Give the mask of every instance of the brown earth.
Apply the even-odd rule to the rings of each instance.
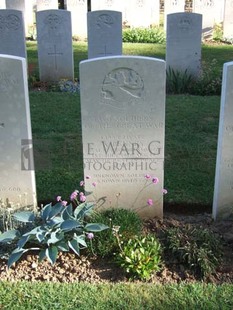
[[[63,253],[59,255],[56,263],[52,266],[46,259],[38,264],[38,256],[34,254],[27,254],[16,264],[8,270],[6,264],[6,259],[0,259],[0,280],[15,281],[19,281],[24,280],[28,281],[65,282],[67,283],[84,281],[90,283],[99,283],[110,282],[112,283],[129,281],[126,274],[112,262],[107,260],[93,257],[83,256],[78,257],[72,253]],[[176,213],[165,212],[163,221],[156,219],[152,219],[144,222],[144,228],[145,232],[153,233],[158,237],[162,231],[169,227],[181,227],[188,224],[194,227],[200,227],[207,228],[215,234],[221,237],[223,248],[223,254],[222,261],[215,274],[210,275],[204,282],[219,284],[224,283],[233,283],[233,225],[232,221],[228,221],[214,222],[209,213],[202,213],[193,215]],[[202,280],[186,270],[184,266],[179,264],[170,254],[170,257],[164,257],[165,263],[160,272],[151,276],[150,283],[178,283],[182,282],[189,283]]]

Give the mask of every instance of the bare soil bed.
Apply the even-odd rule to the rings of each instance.
[[[71,283],[72,282],[104,283],[109,282],[113,283],[120,282],[125,282],[129,281],[126,274],[110,260],[94,257],[90,257],[82,255],[79,257],[71,253],[61,253],[55,264],[51,265],[46,259],[39,264],[37,254],[27,254],[16,264],[8,270],[6,264],[6,259],[0,259],[0,280],[15,281],[19,281],[24,280],[33,282],[38,281]],[[226,283],[233,283],[233,222],[229,220],[214,222],[209,213],[202,213],[191,215],[188,214],[165,212],[163,220],[153,219],[144,222],[144,231],[152,233],[159,237],[160,233],[170,227],[181,227],[184,225],[190,225],[194,227],[201,227],[206,228],[215,234],[221,237],[223,248],[223,254],[222,261],[215,274],[209,276],[204,282],[217,284]],[[180,265],[171,255],[168,257],[164,257],[165,263],[162,269],[159,273],[153,275],[149,281],[152,283],[159,283],[163,284],[170,283],[178,283],[182,282],[189,283],[202,280],[187,270],[184,265]]]

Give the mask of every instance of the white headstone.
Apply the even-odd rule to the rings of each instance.
[[[128,2],[124,0],[93,0],[95,1],[91,1],[91,11],[101,10],[105,10],[118,11],[122,13],[122,19],[123,23],[126,22],[127,22],[128,15],[127,8]]]
[[[0,121],[0,199],[6,204],[10,205],[15,208],[20,207],[25,207],[34,208],[36,205],[36,194],[35,177],[33,156],[30,112],[27,79],[27,72],[26,59],[7,55],[0,55],[0,104],[1,108]]]
[[[37,0],[36,5],[37,11],[46,10],[58,9],[58,0]]]
[[[91,201],[95,196],[103,202],[103,208],[112,207],[126,208],[135,210],[143,217],[147,218],[157,216],[162,218],[163,210],[163,199],[162,195],[163,183],[165,109],[165,61],[153,58],[130,56],[115,56],[83,61],[80,64],[81,102],[82,130],[84,166],[84,174],[91,177],[97,183],[96,187],[91,186],[91,182],[86,182],[85,189],[88,193],[94,190],[93,196],[88,196]],[[144,175],[150,175],[159,179],[159,184],[152,183],[152,179],[147,180]],[[148,199],[153,199],[153,206],[147,205]]]
[[[213,205],[213,215],[214,219],[229,218],[233,218],[233,118],[232,120],[233,112],[233,103],[232,99],[233,93],[233,62],[224,63],[223,72],[221,103],[219,125],[218,142],[217,155],[216,168]]]
[[[203,32],[207,32],[213,28],[215,23],[216,24],[217,24],[223,21],[224,4],[224,0],[193,0],[193,11],[194,13],[198,13],[203,15],[203,22],[202,24]]]
[[[118,55],[122,55],[122,13],[120,12],[104,10],[99,11],[87,12],[88,34],[88,59],[92,58]]]
[[[233,38],[233,17],[232,19],[233,13],[233,0],[225,0],[224,16],[223,25],[223,37],[226,38]]]
[[[61,10],[46,10],[44,11],[40,11],[36,13],[37,27],[38,55],[39,68],[40,78],[41,81],[58,81],[61,79],[74,80],[73,49],[72,44],[71,21],[71,14],[69,11]]]
[[[5,0],[0,0],[0,9],[6,9],[6,4]]]
[[[167,15],[170,14],[175,13],[184,12],[185,8],[185,0],[165,0],[164,3],[164,28],[166,31],[167,21]]]
[[[187,73],[196,76],[200,73],[201,65],[201,51],[202,29],[202,15],[193,13],[176,13],[167,15],[166,50],[166,66],[168,71],[170,68],[176,71],[183,72],[187,71]]]
[[[87,15],[86,17],[87,11],[87,0],[66,0],[66,9],[71,12],[72,28],[72,34],[73,36],[77,36],[81,39],[86,39],[87,37]]]
[[[158,0],[154,1],[148,0],[131,0],[127,3],[129,3],[127,17],[128,15],[128,23],[132,28],[136,28],[140,27],[147,28],[154,24],[159,24],[159,2]],[[157,18],[156,20],[152,20],[152,19],[155,15],[153,17],[152,13],[154,13],[153,10],[155,10],[155,6],[157,3]]]
[[[26,58],[26,50],[25,35],[22,11],[14,10],[2,9],[4,10],[0,10],[0,30],[1,28],[0,35],[0,54],[12,55]]]
[[[33,1],[31,0],[6,0],[6,9],[11,9],[18,10],[22,11],[25,28],[25,35],[29,37],[30,29],[33,25]]]

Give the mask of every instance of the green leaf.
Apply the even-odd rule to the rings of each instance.
[[[28,249],[22,249],[16,248],[11,254],[8,260],[8,263],[7,264],[9,269],[16,261],[18,261],[23,254],[24,253],[28,251]]]
[[[85,202],[83,203],[78,206],[77,207],[74,212],[74,215],[76,219],[83,219],[85,215],[90,215],[93,208],[94,208],[94,204],[93,203],[89,203]]]
[[[39,255],[38,262],[41,262],[46,256],[46,249],[41,249],[41,252],[40,250]]]
[[[20,240],[19,240],[17,244],[18,248],[23,248],[23,247],[27,242],[29,240],[30,236],[22,236]]]
[[[56,244],[56,245],[58,248],[59,249],[62,251],[66,252],[69,251],[69,247],[65,241],[61,241]]]
[[[56,261],[58,253],[58,249],[57,246],[51,245],[53,246],[51,246],[45,250],[45,253],[51,264],[54,264]]]
[[[85,235],[83,234],[84,235],[79,235],[79,236],[76,234],[74,234],[73,240],[75,240],[80,244],[85,247],[87,247],[87,245],[85,239]]]
[[[64,207],[60,201],[59,203],[58,203],[53,206],[52,206],[51,210],[48,215],[48,219],[51,219],[57,215],[62,211]]]
[[[86,223],[85,230],[88,231],[95,232],[99,232],[105,230],[109,228],[110,227],[100,223],[88,223],[87,225]]]
[[[17,230],[9,230],[1,234],[0,235],[0,242],[5,243],[9,242],[13,240],[18,237],[20,237],[20,232]]]
[[[64,236],[64,234],[60,234],[60,235],[56,232],[52,232],[49,239],[47,240],[47,244],[54,244],[61,240]]]
[[[71,249],[78,255],[80,255],[80,251],[79,244],[75,239],[70,240],[72,241],[68,241],[68,244]]]
[[[12,216],[17,220],[23,222],[33,222],[35,219],[35,214],[33,212],[27,211],[24,211],[16,213]]]
[[[61,215],[62,219],[65,220],[71,219],[73,216],[72,217],[73,213],[73,208],[72,204],[70,204],[64,208],[64,210]]]
[[[52,203],[48,204],[44,207],[43,208],[41,212],[41,218],[45,221],[47,220],[50,212],[51,212],[52,208],[52,204],[50,204]]]
[[[81,225],[78,221],[70,219],[71,220],[65,220],[60,226],[61,230],[71,230],[75,228],[80,227]]]

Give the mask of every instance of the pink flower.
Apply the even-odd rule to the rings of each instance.
[[[162,192],[165,196],[168,192],[167,189],[163,189]]]
[[[159,180],[157,177],[153,177],[152,180],[153,183],[156,184],[160,181]]]
[[[87,174],[86,179],[90,179],[92,178],[88,175]]]
[[[97,184],[98,183],[94,182],[92,184],[95,188]]]
[[[68,202],[67,201],[63,201],[61,202],[63,206],[66,206]]]
[[[58,202],[61,201],[61,196],[57,196],[56,199]]]
[[[81,182],[80,180],[80,186],[84,186],[85,184],[86,183],[82,180]]]
[[[85,195],[81,195],[79,198],[80,202],[85,202],[86,200],[86,196]]]
[[[148,205],[151,206],[153,205],[153,200],[152,199],[148,199],[147,202]]]
[[[94,238],[94,234],[92,233],[88,233],[87,236],[88,239],[90,240]]]
[[[146,174],[145,177],[147,179],[151,179],[151,176],[148,174]]]
[[[78,194],[78,193],[79,192],[75,191],[70,195],[70,199],[72,202],[75,198],[76,200],[76,198]]]
[[[79,195],[82,196],[85,194],[82,192],[80,192]]]

